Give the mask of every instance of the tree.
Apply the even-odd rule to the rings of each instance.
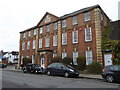
[[[73,66],[73,59],[69,57],[65,57],[62,61],[63,64],[67,64],[68,65],[72,64]]]
[[[77,68],[82,71],[85,70],[86,66],[86,57],[84,56],[79,56],[77,59],[77,65],[78,63]]]
[[[54,57],[51,61],[51,63],[61,62],[62,60],[62,58],[58,56]]]
[[[114,48],[113,49],[113,53],[114,57],[112,58],[113,62],[113,64],[120,64],[120,41],[118,41],[118,42]]]
[[[32,63],[32,60],[30,58],[24,57],[23,60],[23,64],[25,67],[28,63]]]
[[[101,74],[102,70],[102,65],[98,62],[92,62],[91,64],[87,65],[87,69],[88,73],[95,74]]]
[[[111,25],[112,24],[108,21],[106,26],[104,30],[102,32],[102,50],[111,49],[112,49],[112,44],[111,46],[112,42],[110,39],[111,31],[112,31],[111,28],[112,28]]]

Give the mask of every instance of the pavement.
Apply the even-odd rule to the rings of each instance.
[[[102,76],[100,75],[87,74],[80,74],[79,77],[82,78],[90,79],[103,80]],[[20,69],[15,69],[15,65],[10,65],[12,66],[8,66],[8,67],[3,69],[3,70],[12,71],[18,72],[22,72],[22,70]]]

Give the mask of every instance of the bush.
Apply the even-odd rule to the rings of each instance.
[[[24,59],[23,57],[23,64],[25,67],[28,63],[32,63],[32,60],[29,58],[25,57]]]
[[[58,56],[56,57],[54,57],[51,61],[51,63],[61,62],[62,60],[62,58]]]
[[[73,64],[73,62],[72,58],[68,57],[65,57],[62,61],[63,64],[67,64],[68,65]]]
[[[98,62],[92,62],[91,64],[87,65],[87,69],[88,73],[95,74],[101,74],[102,70],[102,67],[100,63]]]
[[[86,66],[86,57],[84,56],[79,56],[77,59],[77,65],[78,63],[77,68],[81,71],[85,70]]]

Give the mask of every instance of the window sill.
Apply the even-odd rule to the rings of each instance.
[[[85,41],[85,43],[88,43],[93,41],[91,40],[89,41]]]
[[[89,20],[85,20],[84,22],[88,22],[92,20],[90,18]]]

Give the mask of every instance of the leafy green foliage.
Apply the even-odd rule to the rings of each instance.
[[[111,26],[110,22],[107,22],[107,24],[105,28],[102,32],[102,49],[104,50],[113,48],[112,47],[110,39],[111,31],[112,31],[111,28]]]
[[[23,60],[23,64],[25,67],[28,63],[32,63],[32,60],[30,58],[24,57]]]
[[[61,62],[62,60],[62,58],[58,56],[56,57],[54,57],[51,61],[51,63]]]
[[[120,64],[120,41],[118,41],[118,42],[114,48],[113,47],[113,51],[114,57],[111,59],[113,60],[113,64]]]
[[[67,64],[68,65],[73,64],[73,62],[72,58],[68,57],[65,57],[62,61],[63,64]]]
[[[86,57],[84,56],[79,56],[77,59],[77,65],[78,63],[77,68],[81,71],[85,70],[86,66]]]
[[[102,67],[100,63],[98,62],[92,62],[91,64],[87,65],[87,69],[88,73],[95,74],[101,74],[102,70]]]

